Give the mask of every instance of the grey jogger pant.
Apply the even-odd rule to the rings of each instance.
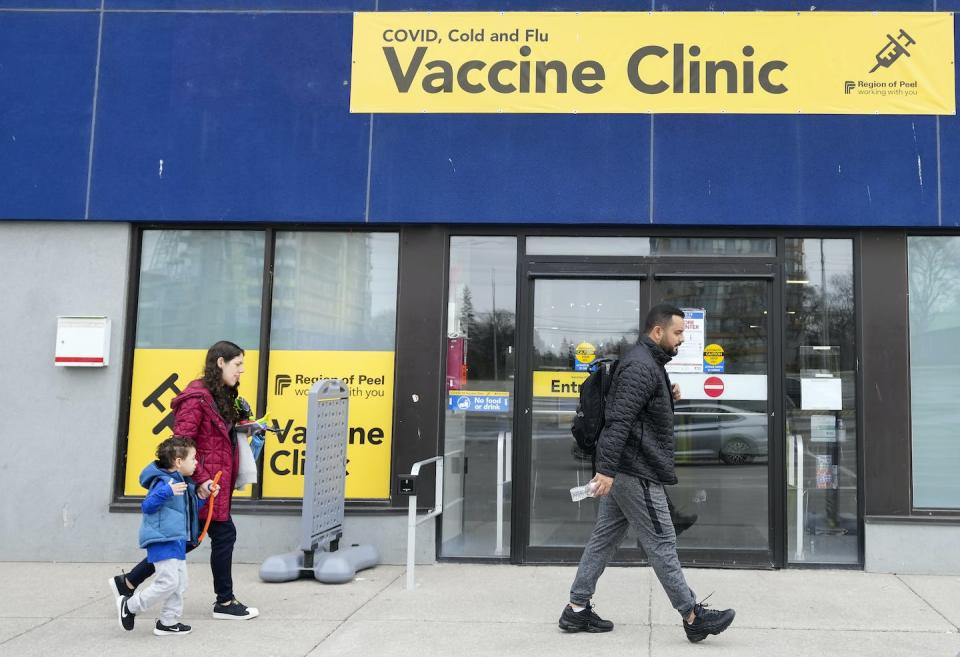
[[[182,615],[183,605],[183,594],[187,587],[187,568],[185,560],[177,559],[169,559],[155,562],[156,576],[148,586],[135,592],[126,605],[131,613],[138,614],[154,606],[159,602],[163,603],[159,617],[160,622],[164,625],[168,626],[176,624]]]
[[[649,563],[669,598],[673,607],[684,617],[688,615],[696,603],[695,593],[688,587],[680,565],[676,547],[676,536],[670,516],[666,494],[661,484],[618,473],[609,494],[599,499],[599,513],[594,529],[581,557],[576,577],[570,592],[570,602],[583,606],[589,603],[595,591],[598,580],[622,541],[630,523],[638,530],[640,543],[646,553]]]

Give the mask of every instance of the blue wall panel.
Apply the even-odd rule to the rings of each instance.
[[[370,116],[348,114],[351,20],[348,14],[194,14],[110,13],[105,17],[92,198],[91,217],[115,219],[363,221]]]
[[[405,11],[409,10],[422,11],[585,11],[652,11],[652,0],[595,0],[588,2],[581,0],[379,0],[379,11]]]
[[[95,13],[9,13],[0,13],[0,90],[3,100],[0,109],[0,219],[82,219],[84,215],[99,15]]]
[[[933,117],[759,116],[673,116],[657,116],[654,128],[654,214],[656,223],[854,226],[937,226],[936,126]]]
[[[491,222],[628,223],[647,222],[649,211],[649,117],[643,116],[555,115],[413,115],[382,115],[375,118],[370,221],[457,222]]]
[[[824,2],[813,0],[655,0],[656,11],[790,11],[809,12],[813,6],[819,11],[932,11],[934,7],[934,0],[831,0]]]
[[[941,168],[942,212],[941,218],[943,226],[955,227],[960,226],[960,118],[956,115],[940,117]],[[960,0],[939,0],[937,9],[960,12]],[[960,33],[955,19],[955,62],[960,61],[956,57],[960,51]]]
[[[355,11],[373,11],[377,0],[104,0],[106,9],[120,9],[124,10],[139,9],[162,10],[227,10],[225,11],[242,10],[286,11],[291,10],[330,12]]]
[[[0,8],[5,9],[41,9],[45,10],[60,9],[99,9],[101,4],[100,0],[0,0]]]
[[[366,204],[370,116],[348,114],[352,10],[642,10],[648,5],[634,0],[553,0],[106,0],[105,15],[90,219],[360,222],[369,214],[369,221],[647,223],[652,199],[656,224],[937,226],[942,222],[946,227],[960,224],[960,119],[940,117],[941,189],[937,185],[936,120],[932,117],[660,115],[653,119],[654,161],[650,163],[650,118],[643,115],[379,115],[374,118],[369,210]],[[99,12],[4,12],[0,13],[0,88],[8,100],[0,110],[0,218],[83,219]],[[809,10],[797,0],[694,0],[682,3],[650,0],[658,10]],[[839,0],[828,10],[960,10],[960,0]],[[0,8],[97,8],[101,0],[0,0]],[[213,10],[141,12],[137,9]]]

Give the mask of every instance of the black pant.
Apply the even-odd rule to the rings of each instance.
[[[232,558],[233,550],[236,540],[236,529],[231,517],[224,521],[211,521],[208,532],[211,543],[211,552],[210,563],[213,577],[213,581],[218,603],[226,603],[234,598],[232,576]],[[155,569],[153,564],[144,559],[133,568],[126,576],[132,587],[136,588],[147,579],[154,574]],[[191,551],[197,546],[188,546],[187,552]]]

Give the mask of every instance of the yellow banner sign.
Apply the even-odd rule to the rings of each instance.
[[[174,418],[170,403],[191,381],[202,376],[203,365],[207,349],[136,349],[134,355],[124,482],[124,495],[143,496],[147,492],[139,485],[139,474],[146,465],[155,459],[156,446],[163,440],[173,434]],[[256,397],[258,362],[258,350],[246,350],[244,358],[245,373],[241,376],[240,393],[255,409],[257,405]],[[241,491],[235,492],[235,496],[245,497],[250,495],[253,486],[247,486]]]
[[[589,376],[589,372],[557,371],[533,371],[533,397],[567,398],[579,398],[580,390],[580,384]]]
[[[346,495],[347,499],[386,499],[390,494],[394,376],[394,352],[328,351],[270,351],[267,409],[277,433],[268,432],[264,450],[262,493],[264,498],[298,498],[303,496],[308,391],[316,381],[327,378],[342,379],[350,390],[348,418]]]
[[[351,111],[393,113],[746,113],[769,114],[955,114],[954,22],[952,13],[815,12],[485,13],[355,13],[354,18]]]
[[[314,382],[323,378],[341,378],[350,388],[348,426],[346,497],[356,499],[384,499],[389,497],[391,459],[394,352],[306,351],[271,351],[267,407],[276,432],[267,432],[263,455],[262,495],[266,498],[298,498],[303,496],[306,431],[307,394]],[[136,349],[134,356],[124,490],[125,495],[141,496],[145,494],[138,480],[142,468],[154,459],[157,444],[172,433],[174,419],[169,403],[191,381],[201,375],[206,349]],[[248,349],[245,354],[245,373],[241,379],[240,392],[255,409],[259,353]],[[251,494],[252,486],[234,494],[245,498]]]

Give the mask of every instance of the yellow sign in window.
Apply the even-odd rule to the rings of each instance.
[[[533,371],[533,397],[569,398],[579,398],[580,392],[580,386],[588,376],[590,372],[556,371]]]

